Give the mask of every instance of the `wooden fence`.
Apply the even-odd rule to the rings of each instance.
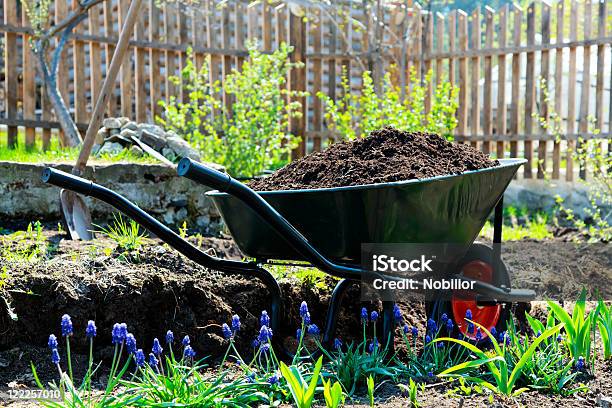
[[[409,99],[408,71],[415,68],[422,78],[431,69],[434,79],[427,89],[427,107],[436,83],[446,79],[460,88],[456,138],[498,156],[524,157],[529,161],[522,176],[573,180],[578,170],[568,158],[579,137],[602,139],[603,149],[609,149],[612,132],[611,16],[607,1],[593,2],[562,1],[552,4],[538,0],[523,9],[510,3],[498,11],[486,7],[469,13],[459,10],[433,14],[410,0],[387,4],[379,11],[374,2],[353,1],[338,2],[333,7],[301,1],[282,3],[231,1],[221,3],[204,0],[194,7],[170,3],[157,7],[154,0],[148,0],[131,42],[130,60],[124,63],[116,92],[107,109],[108,116],[125,116],[140,122],[151,122],[161,113],[157,101],[172,95],[185,96],[167,77],[178,73],[185,64],[187,47],[192,47],[198,65],[210,54],[211,80],[221,80],[244,60],[246,40],[257,39],[263,51],[273,51],[283,40],[293,46],[292,60],[305,62],[305,68],[293,71],[288,82],[289,89],[309,91],[310,96],[302,99],[304,116],[291,122],[290,130],[304,139],[295,155],[320,149],[333,134],[326,129],[323,103],[315,96],[320,90],[333,98],[341,93],[340,75],[346,69],[352,91],[360,89],[363,69],[381,72],[393,64],[400,72],[394,79]],[[31,31],[19,0],[4,0],[0,26],[3,37],[3,57],[0,61],[1,106],[0,124],[6,129],[8,144],[15,143],[19,127],[25,131],[25,143],[33,146],[38,138],[46,148],[58,128],[27,44]],[[59,67],[60,89],[80,128],[85,128],[105,74],[129,0],[108,0],[91,10],[87,19],[71,36]],[[555,111],[561,119],[561,139],[540,124],[539,117],[552,118]],[[70,11],[65,0],[52,3],[52,16],[58,21]],[[223,103],[232,103],[222,90]],[[595,136],[592,126],[602,131]]]

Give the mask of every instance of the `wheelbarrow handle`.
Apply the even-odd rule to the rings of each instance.
[[[43,171],[41,178],[44,183],[48,183],[60,187],[64,189],[73,191],[86,196],[90,196],[93,188],[93,182],[63,171],[47,167]]]
[[[227,192],[232,182],[232,178],[226,173],[221,172],[212,168],[196,162],[186,157],[185,157],[178,163],[177,172],[179,176],[185,177],[203,184],[223,192]]]

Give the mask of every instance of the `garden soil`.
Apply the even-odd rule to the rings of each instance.
[[[147,240],[137,256],[108,250],[115,245],[110,241],[102,239],[92,242],[66,241],[56,234],[48,237],[53,253],[48,260],[26,264],[8,264],[9,278],[3,289],[0,312],[0,401],[3,387],[34,387],[30,364],[35,363],[43,383],[57,378],[57,371],[50,362],[46,344],[49,333],[59,334],[59,322],[63,313],[70,314],[75,325],[75,334],[71,339],[75,362],[74,367],[77,376],[85,372],[87,347],[84,331],[87,320],[94,319],[98,327],[94,359],[105,362],[95,378],[94,385],[105,384],[108,364],[112,356],[110,329],[115,322],[127,322],[142,348],[149,349],[155,336],[162,339],[167,329],[173,330],[178,340],[187,333],[199,357],[209,356],[212,367],[227,347],[221,336],[221,324],[229,321],[234,312],[242,317],[243,326],[236,340],[245,358],[250,352],[250,344],[257,331],[259,312],[269,307],[267,290],[258,280],[239,275],[229,275],[205,269],[186,259],[156,240]],[[496,398],[492,405],[485,396],[459,398],[446,396],[448,385],[430,383],[421,397],[423,406],[509,406],[582,406],[597,406],[597,395],[612,395],[612,367],[607,365],[600,368],[596,379],[590,380],[591,392],[583,397],[555,398],[531,392],[513,401]],[[299,303],[304,300],[308,302],[314,322],[322,327],[334,280],[328,277],[323,286],[292,278],[285,278],[281,282],[285,304],[284,332],[274,333],[290,349],[299,320]],[[367,303],[345,302],[339,322],[338,333],[345,342],[360,336],[359,310],[363,306],[380,310],[381,305],[375,301]],[[541,242],[506,242],[509,268],[538,268],[534,261],[541,250]],[[563,257],[558,257],[559,266],[574,262],[583,265],[582,273],[595,278],[607,260],[601,259],[605,254],[593,251],[590,262],[584,262],[585,252],[577,245],[574,252],[567,250]],[[223,257],[237,259],[241,256],[231,240],[206,238],[192,241]],[[378,393],[381,407],[404,407],[407,403],[398,388],[387,384]],[[400,304],[407,324],[417,326],[422,333],[425,320],[423,303]],[[346,299],[359,298],[359,288],[355,287]],[[65,363],[66,357],[62,348],[61,358]]]
[[[308,189],[359,185],[407,180],[454,174],[496,166],[499,162],[491,159],[485,154],[466,144],[455,144],[436,134],[403,132],[393,128],[386,128],[373,132],[365,138],[333,144],[321,152],[315,152],[289,164],[267,177],[250,182],[250,187],[258,191]]]

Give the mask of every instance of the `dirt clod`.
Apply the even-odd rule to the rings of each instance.
[[[439,135],[427,133],[409,133],[388,127],[371,133],[369,137],[335,144],[321,152],[315,152],[289,164],[268,177],[253,181],[249,187],[259,191],[274,190],[309,189],[359,185],[416,179],[453,174],[496,166],[499,162],[491,159],[485,154],[465,144],[456,144],[448,141]]]

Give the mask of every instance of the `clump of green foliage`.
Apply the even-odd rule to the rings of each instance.
[[[39,220],[33,223],[29,223],[26,231],[18,231],[11,234],[2,236],[0,241],[1,249],[0,255],[3,259],[18,262],[35,262],[45,257],[47,250],[47,245],[46,240],[43,234],[43,227]]]
[[[343,91],[342,97],[333,100],[320,91],[317,96],[322,99],[325,105],[325,118],[330,129],[338,133],[342,138],[351,139],[367,136],[370,132],[390,125],[401,130],[414,132],[418,131],[436,133],[441,135],[451,140],[453,131],[457,124],[455,115],[458,105],[458,88],[454,87],[448,82],[441,81],[435,89],[431,103],[431,109],[427,113],[425,105],[428,84],[432,79],[431,71],[427,74],[423,83],[417,78],[416,71],[412,69],[410,77],[410,93],[406,98],[402,99],[400,88],[393,84],[390,71],[384,76],[381,95],[376,95],[374,83],[370,71],[364,71],[362,78],[362,87],[360,92],[352,92],[346,73],[343,73],[341,84]]]
[[[128,223],[121,215],[114,214],[114,218],[113,223],[105,227],[98,226],[99,231],[115,242],[122,251],[130,252],[138,250],[142,246],[145,235],[141,232],[139,224],[133,220],[130,219]]]
[[[527,209],[509,206],[504,208],[504,218],[506,221],[502,233],[502,241],[518,241],[524,239],[530,239],[543,240],[553,238],[553,234],[549,227],[549,214],[542,212],[537,212],[532,216]],[[493,235],[493,227],[491,222],[487,221],[479,235],[492,239]]]
[[[211,161],[224,165],[230,174],[236,177],[255,177],[267,169],[279,167],[288,161],[289,153],[299,144],[299,137],[293,135],[287,131],[289,120],[301,116],[301,104],[295,98],[306,96],[303,92],[285,90],[287,76],[290,70],[300,68],[302,64],[289,62],[289,55],[293,48],[284,43],[272,54],[264,54],[258,51],[255,43],[248,43],[249,57],[243,64],[240,71],[236,70],[226,76],[222,88],[232,103],[228,106],[220,103],[218,96],[220,89],[219,81],[211,83],[209,79],[209,69],[206,63],[199,69],[195,65],[191,51],[180,77],[170,77],[171,81],[180,86],[188,95],[188,101],[182,102],[172,95],[167,101],[158,102],[164,110],[163,115],[156,119],[162,126],[179,134],[200,151],[204,161]]]

